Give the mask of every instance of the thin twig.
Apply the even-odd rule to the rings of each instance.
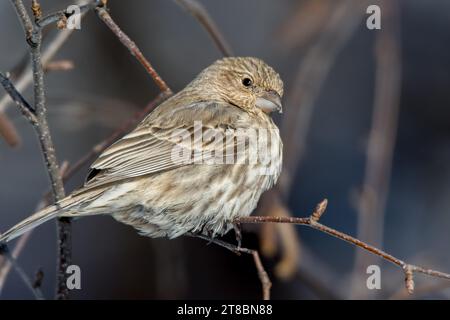
[[[450,280],[450,274],[445,273],[438,271],[421,267],[407,263],[383,251],[356,238],[319,223],[317,217],[322,215],[326,208],[327,204],[327,200],[325,199],[317,205],[316,210],[308,217],[284,217],[262,216],[257,216],[241,217],[235,220],[239,223],[250,223],[254,224],[263,223],[286,223],[307,226],[352,244],[380,257],[396,265],[402,269],[405,275],[405,284],[409,292],[412,293],[414,289],[414,281],[412,277],[414,273],[422,273],[431,276]]]
[[[19,18],[24,29],[27,41],[31,40],[33,32],[34,27],[31,19],[27,12],[26,8],[21,0],[11,0],[14,7],[16,11],[18,18]]]
[[[114,21],[107,11],[105,7],[98,7],[94,10],[96,10],[98,16],[109,28],[117,37],[121,42],[130,52],[142,65],[147,72],[152,78],[156,84],[162,92],[172,93],[171,89],[168,86],[145,57],[137,46],[135,42],[130,39],[120,28]]]
[[[43,28],[53,23],[57,23],[63,19],[67,19],[71,17],[75,12],[76,11],[68,12],[66,11],[68,10],[62,10],[47,15],[44,17],[37,19],[36,23],[38,27]],[[97,7],[98,6],[102,5],[102,1],[98,0],[96,0],[84,5],[78,5],[80,15],[81,15]]]
[[[15,103],[20,110],[23,115],[34,125],[38,125],[38,120],[36,116],[35,110],[25,99],[17,90],[7,76],[0,72],[0,82],[4,89],[9,95],[10,97]]]
[[[186,236],[196,237],[208,241],[209,243],[213,243],[220,246],[225,248],[237,254],[244,253],[252,255],[256,269],[257,269],[258,274],[262,287],[263,300],[270,300],[270,291],[272,284],[268,275],[264,268],[259,255],[258,251],[251,249],[244,248],[231,244],[230,243],[206,236],[202,234],[191,233],[187,233]]]
[[[1,294],[3,289],[10,271],[12,266],[9,260],[4,257],[5,256],[0,256],[0,296]],[[27,232],[19,238],[12,252],[13,259],[17,259],[20,254],[28,241],[30,237],[31,233],[32,232]]]
[[[222,34],[212,18],[210,16],[205,8],[201,3],[196,0],[176,0],[174,1],[183,8],[189,13],[200,23],[210,36],[214,43],[224,56],[233,56],[233,52],[230,46]]]
[[[5,257],[9,263],[16,271],[20,277],[33,294],[37,300],[42,300],[45,298],[44,297],[40,289],[41,288],[35,288],[33,285],[33,281],[31,280],[23,269],[17,262],[14,256],[9,252],[8,248],[4,245],[0,246],[0,251],[1,255]]]
[[[65,71],[72,70],[75,66],[73,61],[71,60],[59,60],[55,61],[52,61],[48,63],[44,66],[44,70],[45,72],[54,71]]]

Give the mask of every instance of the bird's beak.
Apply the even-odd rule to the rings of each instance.
[[[266,113],[270,113],[274,111],[279,111],[277,112],[282,113],[282,106],[281,99],[280,95],[276,92],[271,90],[272,91],[265,91],[257,97],[255,105]]]

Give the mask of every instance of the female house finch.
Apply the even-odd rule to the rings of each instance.
[[[76,217],[100,214],[111,214],[116,220],[132,226],[145,236],[174,238],[189,232],[201,232],[209,236],[222,235],[231,229],[235,218],[250,215],[261,195],[277,181],[281,169],[282,157],[282,143],[276,126],[269,115],[273,110],[281,111],[282,81],[275,71],[261,60],[250,57],[235,57],[218,60],[203,71],[181,91],[160,105],[143,120],[133,131],[107,148],[91,166],[91,170],[83,186],[59,202],[32,215],[0,236],[0,242],[7,242],[53,217]],[[259,141],[249,139],[255,132]],[[273,169],[266,173],[267,163]]]

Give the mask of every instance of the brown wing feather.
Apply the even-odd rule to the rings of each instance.
[[[79,192],[106,185],[118,181],[161,172],[192,164],[194,152],[201,155],[204,161],[212,158],[214,154],[213,150],[217,150],[219,142],[224,150],[231,147],[215,139],[208,141],[195,141],[192,137],[201,138],[203,134],[199,130],[203,132],[207,129],[214,134],[223,135],[232,134],[229,126],[223,127],[220,123],[224,123],[220,116],[231,113],[223,111],[233,108],[236,122],[242,112],[233,106],[224,103],[212,102],[203,102],[195,104],[195,110],[201,110],[208,115],[208,122],[195,126],[190,105],[171,109],[170,112],[172,120],[166,128],[160,123],[156,124],[145,120],[133,131],[107,148],[91,166],[91,171],[84,186]],[[189,160],[172,157],[174,148],[192,155]],[[175,130],[183,130],[182,132],[189,133],[189,139],[180,141],[180,131]],[[225,123],[234,123],[227,120]],[[174,118],[180,121],[174,122]],[[222,152],[226,156],[226,151]]]

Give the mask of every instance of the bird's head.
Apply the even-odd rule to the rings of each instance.
[[[196,85],[204,88],[227,102],[247,111],[252,112],[261,110],[268,114],[274,111],[282,112],[281,98],[283,94],[283,83],[278,73],[271,67],[261,60],[253,57],[229,57],[217,61],[202,72],[197,78]]]

